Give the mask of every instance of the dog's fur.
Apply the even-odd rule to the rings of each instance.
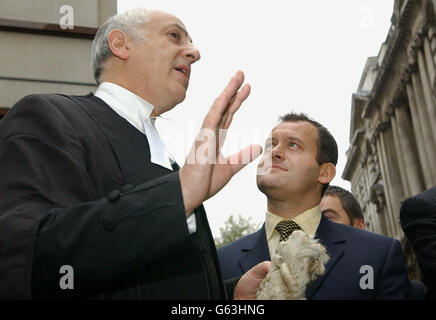
[[[300,230],[293,232],[287,240],[279,243],[276,254],[272,258],[271,269],[259,287],[256,296],[257,300],[306,300],[305,293],[307,286],[324,273],[325,269],[325,265],[329,259],[326,249],[317,240]]]

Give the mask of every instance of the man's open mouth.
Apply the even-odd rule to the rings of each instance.
[[[189,79],[190,73],[190,68],[188,66],[184,65],[179,65],[175,67],[175,70],[181,73],[186,77]]]

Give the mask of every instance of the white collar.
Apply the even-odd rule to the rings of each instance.
[[[101,99],[107,104],[119,115],[141,132],[146,135],[149,143],[151,157],[150,161],[157,164],[172,170],[171,163],[174,161],[162,141],[156,129],[155,124],[156,117],[149,117],[154,110],[154,106],[132,92],[116,84],[108,82],[104,82],[99,85],[96,91],[95,95]]]
[[[154,106],[137,95],[130,91],[116,84],[108,82],[103,82],[98,87],[95,95],[102,99],[107,103],[120,115],[140,131],[144,133],[144,129],[142,119],[151,119],[154,126],[155,118],[149,118],[154,109]]]

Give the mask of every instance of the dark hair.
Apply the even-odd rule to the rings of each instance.
[[[319,165],[330,162],[336,165],[338,157],[338,149],[337,144],[334,138],[328,130],[324,126],[310,118],[306,114],[302,113],[296,113],[292,112],[280,117],[279,120],[281,122],[294,122],[303,121],[308,122],[315,126],[318,130],[318,146],[317,157],[316,159]],[[329,184],[324,184],[321,193],[321,198],[328,187]]]
[[[357,200],[352,193],[338,186],[329,186],[325,192],[324,196],[333,196],[338,197],[340,201],[342,206],[346,212],[351,222],[355,219],[360,219],[364,221],[363,213],[359,204]]]

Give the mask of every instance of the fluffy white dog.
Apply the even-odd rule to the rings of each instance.
[[[256,296],[258,300],[306,300],[305,294],[307,286],[324,273],[325,269],[325,265],[329,259],[326,249],[318,241],[301,230],[298,230],[293,232],[287,240],[279,243],[276,254],[272,258],[272,262],[270,271],[260,285]]]

